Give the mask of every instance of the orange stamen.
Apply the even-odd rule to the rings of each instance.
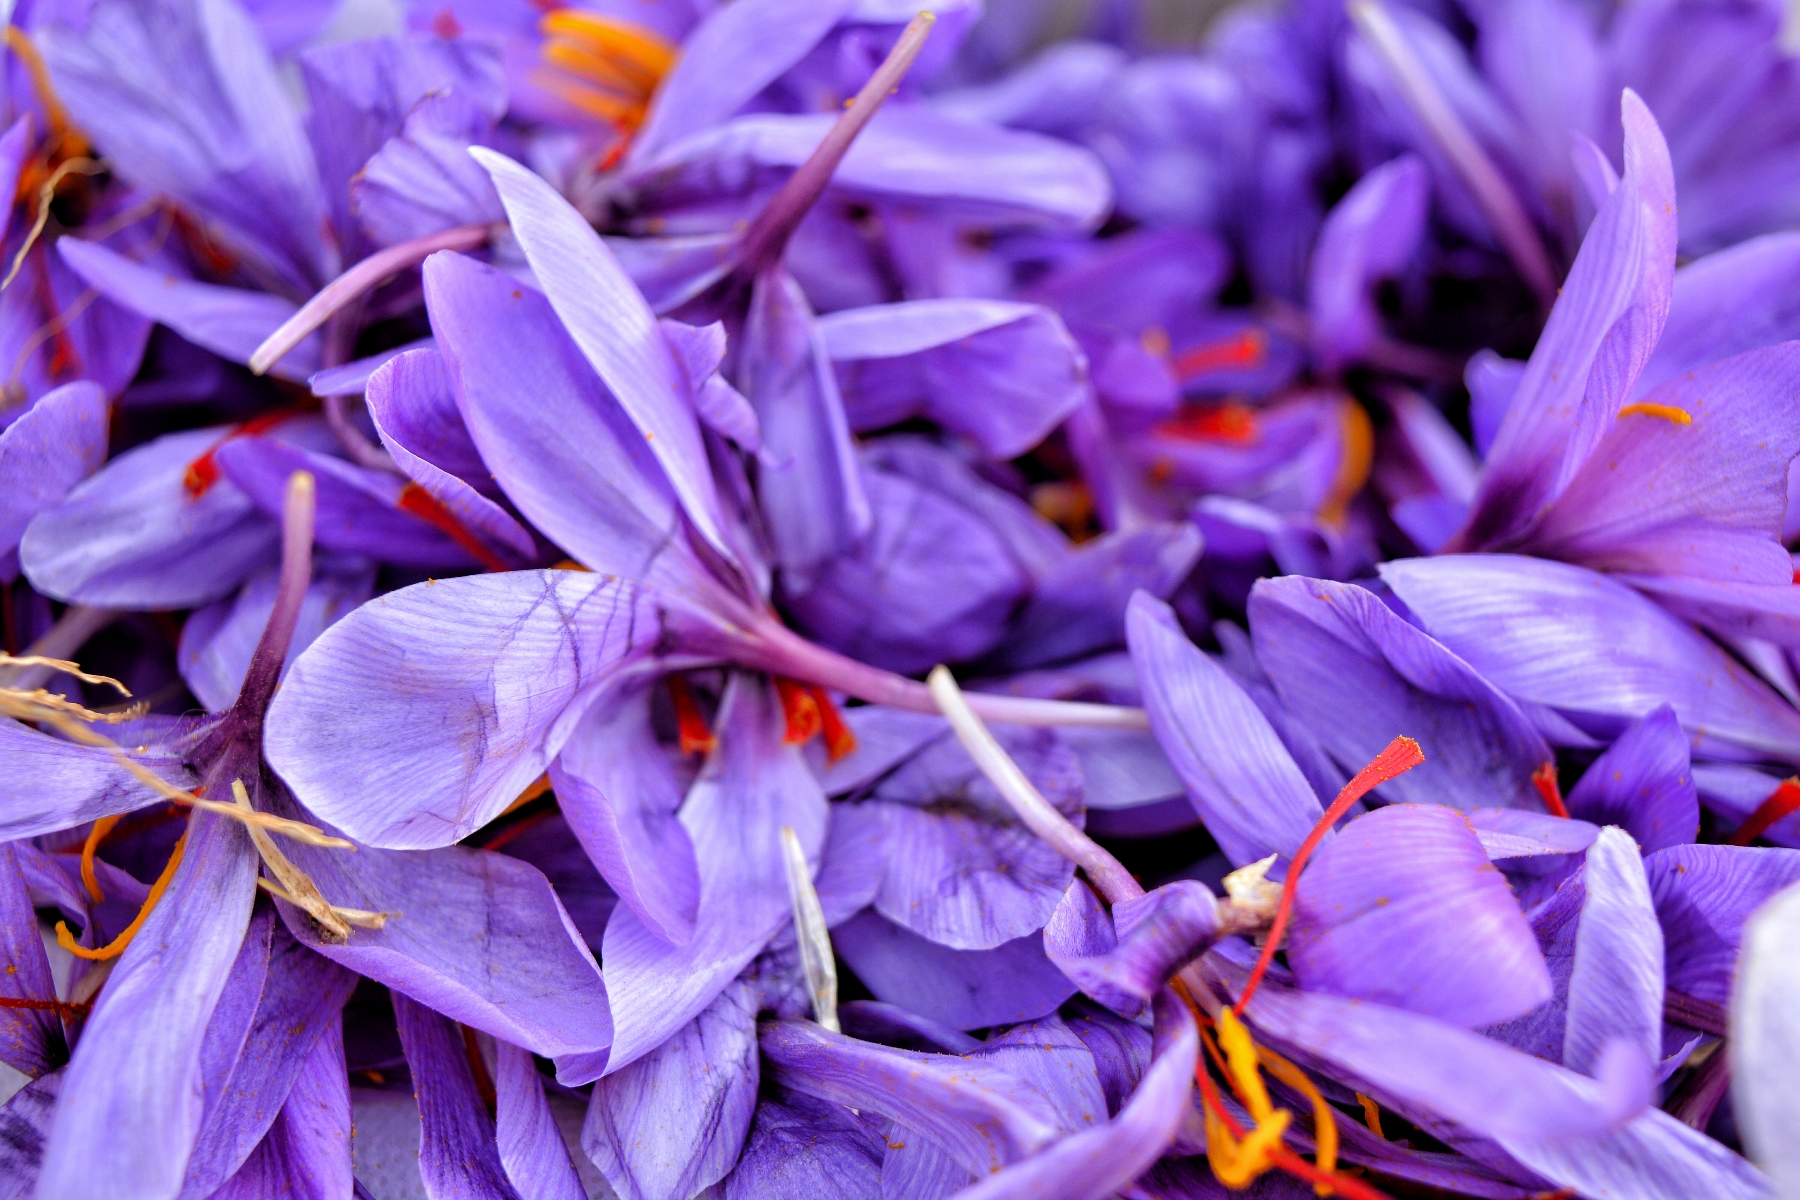
[[[1339,465],[1327,494],[1316,511],[1321,522],[1334,526],[1342,525],[1346,517],[1348,505],[1368,480],[1373,465],[1374,445],[1373,426],[1362,406],[1353,400],[1345,399],[1339,406],[1341,448]]]
[[[489,571],[504,572],[511,569],[430,493],[416,483],[409,481],[402,489],[395,504],[399,509],[421,519],[444,533],[462,549]]]
[[[709,753],[717,746],[717,738],[709,726],[691,690],[684,679],[677,675],[669,675],[666,680],[677,719],[680,752],[684,754]]]
[[[1190,408],[1158,427],[1158,432],[1163,436],[1194,442],[1220,441],[1239,444],[1254,443],[1260,434],[1255,411],[1240,403],[1228,402],[1223,404]]]
[[[854,733],[849,727],[829,695],[820,687],[813,685],[810,689],[819,713],[829,762],[835,763],[855,751],[858,743]]]
[[[1367,1127],[1378,1137],[1386,1139],[1382,1127],[1379,1104],[1371,1098],[1357,1091],[1355,1095],[1363,1110]]]
[[[110,943],[97,949],[91,949],[78,944],[64,921],[58,921],[56,928],[58,944],[76,957],[91,961],[98,961],[118,957],[128,947],[168,888],[183,857],[187,834],[185,830],[177,841],[166,866],[153,885],[144,903],[130,925]]]
[[[549,776],[546,772],[524,789],[518,796],[499,816],[503,817],[514,812],[550,791],[552,786]]]
[[[1783,780],[1775,789],[1750,815],[1727,840],[1727,844],[1735,846],[1748,846],[1753,840],[1766,832],[1773,824],[1800,809],[1800,775]]]
[[[215,455],[219,448],[238,437],[259,435],[316,406],[316,401],[307,400],[280,408],[239,423],[215,441],[206,451],[189,463],[184,473],[183,483],[190,499],[199,499],[221,478]]]
[[[35,93],[45,113],[49,126],[46,150],[49,156],[58,158],[85,155],[88,150],[86,140],[73,130],[69,116],[53,87],[43,58],[26,33],[16,25],[8,24],[1,35],[5,44],[26,67]]]
[[[84,843],[80,860],[80,875],[93,902],[100,903],[104,898],[96,876],[94,865],[95,854],[99,845],[111,832],[122,818],[118,815],[100,817],[95,821]]]
[[[1542,798],[1548,811],[1554,816],[1567,819],[1569,813],[1560,791],[1555,764],[1547,761],[1532,774],[1532,781]]]
[[[1267,335],[1257,326],[1249,326],[1224,338],[1202,343],[1186,350],[1175,357],[1172,364],[1177,380],[1184,384],[1212,372],[1251,369],[1262,365],[1266,359]]]
[[[1307,861],[1326,833],[1351,806],[1374,788],[1423,763],[1425,758],[1417,742],[1407,736],[1396,738],[1347,783],[1306,837],[1290,863],[1282,889],[1280,901],[1260,956],[1233,1011],[1242,1015],[1279,947],[1291,914],[1297,883]]]
[[[1692,416],[1686,410],[1670,405],[1640,402],[1626,405],[1619,410],[1619,416],[1636,415],[1643,415],[1661,418],[1678,425],[1692,425]]]
[[[823,731],[823,721],[819,703],[808,686],[787,678],[777,676],[774,681],[781,703],[785,720],[784,744],[801,746]]]
[[[676,48],[651,29],[594,12],[553,7],[538,23],[545,40],[540,53],[546,69],[535,73],[532,80],[580,111],[611,127],[618,136],[601,167],[614,166],[647,116],[650,99],[675,62]]]

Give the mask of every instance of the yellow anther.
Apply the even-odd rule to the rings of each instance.
[[[1247,1029],[1231,1010],[1221,1012],[1218,1023],[1219,1041],[1241,1097],[1253,1119],[1261,1122],[1269,1118],[1273,1111],[1266,1088],[1258,1071],[1258,1050]]]
[[[1658,417],[1683,426],[1692,424],[1692,415],[1685,410],[1671,405],[1638,402],[1620,408],[1619,416],[1638,415]]]
[[[1327,1172],[1335,1171],[1339,1140],[1334,1111],[1310,1078],[1295,1064],[1265,1047],[1258,1046],[1257,1051],[1265,1069],[1279,1080],[1306,1096],[1313,1108],[1316,1148],[1315,1161],[1320,1170]],[[1319,1183],[1314,1185],[1316,1194],[1322,1197],[1333,1193],[1328,1184]]]

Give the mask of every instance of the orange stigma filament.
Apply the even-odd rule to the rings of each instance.
[[[95,821],[83,845],[80,861],[80,876],[93,902],[100,903],[104,898],[96,876],[94,864],[97,848],[122,819],[119,815],[100,817]]]
[[[777,676],[774,680],[785,718],[784,744],[801,746],[823,733],[829,761],[835,762],[854,751],[857,743],[854,734],[842,719],[829,695],[820,687]]]
[[[1320,520],[1327,525],[1342,526],[1347,516],[1348,506],[1367,481],[1372,469],[1374,453],[1374,430],[1367,414],[1358,402],[1345,398],[1338,407],[1340,430],[1340,459],[1330,487],[1316,510]]]
[[[187,834],[185,830],[176,843],[167,864],[151,888],[144,903],[130,925],[106,946],[94,949],[79,945],[69,930],[65,921],[57,921],[56,930],[58,944],[74,956],[91,961],[99,961],[118,957],[126,950],[170,885],[183,857]]]
[[[1532,781],[1543,800],[1547,810],[1554,816],[1567,819],[1569,813],[1560,791],[1555,764],[1547,761],[1532,774]]]
[[[603,166],[613,166],[646,117],[651,98],[675,61],[675,47],[653,31],[630,22],[575,9],[556,9],[543,16],[538,27],[545,40],[540,53],[545,66],[532,80],[582,112],[612,127],[619,139]]]
[[[1692,425],[1692,416],[1686,410],[1670,405],[1640,402],[1626,405],[1619,410],[1619,416],[1638,415],[1657,417],[1678,425]]]
[[[257,416],[235,426],[219,438],[204,452],[189,463],[184,473],[183,484],[190,499],[200,499],[218,480],[221,475],[215,458],[218,449],[235,438],[259,435],[275,428],[293,417],[314,407],[314,402],[304,401]]]
[[[1158,432],[1164,436],[1187,441],[1247,444],[1255,442],[1259,435],[1259,427],[1254,410],[1239,403],[1228,402],[1223,404],[1191,408],[1159,426]]]
[[[1780,820],[1800,809],[1800,775],[1783,780],[1775,789],[1750,815],[1727,840],[1727,845],[1746,846]]]
[[[399,509],[424,521],[445,534],[458,546],[489,571],[504,572],[511,569],[430,493],[416,483],[409,481],[402,489],[396,503]]]
[[[1256,368],[1266,362],[1267,336],[1259,327],[1249,326],[1224,338],[1201,343],[1185,350],[1175,357],[1171,364],[1178,382],[1185,384],[1211,373]]]
[[[717,746],[717,738],[709,725],[685,679],[677,675],[669,675],[666,681],[676,716],[680,751],[684,754],[709,753]]]
[[[1238,1016],[1243,1014],[1279,948],[1291,913],[1297,883],[1306,863],[1326,833],[1348,811],[1349,807],[1374,788],[1423,763],[1425,759],[1417,742],[1407,736],[1396,738],[1348,782],[1312,829],[1295,854],[1288,868],[1279,903],[1261,953],[1233,1010]]]

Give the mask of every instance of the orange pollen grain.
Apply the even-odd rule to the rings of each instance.
[[[1249,326],[1224,338],[1206,342],[1186,349],[1173,359],[1172,366],[1178,381],[1185,384],[1212,372],[1252,369],[1264,364],[1267,352],[1267,336],[1259,327]]]

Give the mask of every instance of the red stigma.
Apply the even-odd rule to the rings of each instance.
[[[1779,784],[1775,789],[1749,816],[1727,840],[1726,844],[1736,846],[1748,846],[1753,840],[1766,832],[1771,826],[1800,809],[1800,777],[1790,777]]]
[[[1554,816],[1567,819],[1570,815],[1561,794],[1554,762],[1547,761],[1532,774],[1532,781],[1543,800],[1547,810]]]
[[[1158,432],[1167,437],[1196,442],[1219,441],[1240,444],[1253,443],[1260,433],[1254,410],[1237,402],[1201,407],[1192,407],[1158,427]]]
[[[1295,854],[1288,868],[1278,907],[1260,956],[1233,1011],[1241,1017],[1280,945],[1291,913],[1298,879],[1308,860],[1326,833],[1347,811],[1350,806],[1374,788],[1423,763],[1425,759],[1417,741],[1401,736],[1396,738],[1348,782],[1312,829]]]
[[[1178,382],[1185,384],[1213,372],[1252,369],[1266,362],[1267,336],[1259,327],[1248,326],[1238,332],[1223,338],[1201,343],[1185,350],[1174,358],[1171,364]]]
[[[402,489],[395,505],[399,509],[424,521],[445,534],[462,549],[489,571],[502,572],[511,569],[430,493],[416,483],[409,481]]]
[[[241,423],[229,430],[200,455],[189,463],[184,473],[183,484],[190,499],[199,499],[219,480],[220,474],[216,461],[216,454],[219,448],[238,437],[259,435],[277,427],[291,418],[316,407],[316,401],[305,400],[260,415]]]
[[[784,743],[790,745],[802,745],[823,734],[829,761],[836,762],[855,750],[857,744],[855,736],[843,719],[829,695],[821,687],[778,676],[774,680],[781,703],[785,720]]]
[[[717,746],[717,740],[685,679],[677,675],[669,675],[666,680],[676,716],[680,751],[684,754],[709,753]]]

